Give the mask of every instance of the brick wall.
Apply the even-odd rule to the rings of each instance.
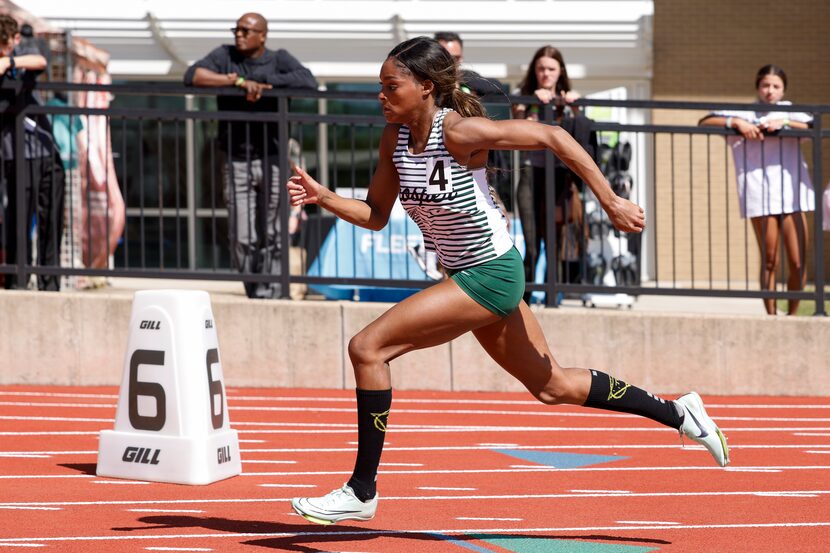
[[[718,2],[707,0],[655,0],[653,24],[653,98],[657,100],[755,102],[754,80],[757,70],[768,62],[784,67],[788,77],[787,99],[795,103],[830,104],[830,5],[826,0],[795,0],[788,2],[737,0]],[[731,279],[743,280],[748,273],[751,285],[756,285],[759,262],[758,250],[752,230],[739,217],[731,155],[727,152],[722,137],[695,137],[690,148],[688,136],[674,137],[675,163],[670,163],[671,139],[661,134],[656,141],[656,208],[658,277],[686,280],[708,275],[710,246],[712,275],[725,275],[728,266]],[[664,110],[655,113],[654,122],[659,124],[695,125],[704,112],[677,112]],[[830,141],[824,141],[823,173],[822,188],[830,179]],[[812,146],[805,140],[803,149],[812,170]],[[825,243],[825,259],[830,261],[830,244]],[[830,118],[825,117],[823,124],[828,129]],[[830,234],[825,234],[825,242],[830,242]],[[807,267],[812,275],[812,262]],[[711,174],[711,188],[707,183]]]

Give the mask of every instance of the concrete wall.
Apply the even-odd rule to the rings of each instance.
[[[599,368],[656,393],[677,393],[693,389],[706,394],[830,395],[830,358],[826,352],[830,341],[830,319],[769,317],[749,315],[707,315],[572,309],[548,309],[536,312],[559,364]],[[388,308],[389,304],[300,301],[254,301],[226,296],[211,297],[227,386],[337,388],[353,388],[354,382],[346,351],[349,337]],[[60,294],[15,291],[0,292],[0,384],[117,385],[121,380],[132,300],[130,296],[65,292]],[[518,391],[522,387],[487,358],[472,335],[465,335],[449,344],[408,354],[392,363],[394,386],[399,389]]]

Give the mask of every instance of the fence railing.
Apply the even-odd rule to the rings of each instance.
[[[40,86],[46,95],[56,92],[110,94],[168,106],[103,108],[53,105],[26,106],[17,114],[3,116],[3,128],[13,128],[13,157],[3,152],[4,199],[14,199],[5,207],[0,238],[0,278],[24,288],[33,275],[58,278],[129,277],[278,282],[286,298],[291,284],[307,284],[329,297],[369,297],[388,290],[410,291],[428,286],[439,276],[414,224],[396,212],[387,228],[373,233],[334,221],[332,215],[308,207],[299,233],[289,234],[290,206],[279,201],[279,249],[300,257],[295,265],[288,255],[277,256],[279,269],[270,273],[235,269],[227,242],[229,210],[223,189],[234,132],[255,132],[257,141],[299,145],[299,152],[280,146],[274,158],[283,182],[293,162],[302,163],[322,184],[359,198],[372,177],[384,122],[372,93],[267,90],[279,105],[276,112],[229,112],[195,106],[220,94],[240,94],[236,89],[194,89],[171,85],[80,85],[47,83]],[[809,283],[806,289],[792,292],[781,243],[774,289],[761,289],[759,274],[764,259],[749,221],[740,218],[731,147],[725,138],[738,135],[729,129],[696,126],[701,115],[719,109],[763,110],[761,105],[581,99],[575,104],[592,119],[590,130],[597,135],[597,160],[617,191],[645,207],[648,225],[642,236],[627,236],[613,230],[588,190],[575,184],[576,196],[567,196],[563,218],[547,217],[541,233],[549,247],[534,268],[537,278],[527,284],[534,300],[553,306],[563,294],[589,300],[596,295],[674,295],[815,300],[817,314],[824,314],[827,260],[821,208],[830,133],[822,124],[830,106],[812,105],[777,106],[780,111],[810,113],[815,121],[809,130],[782,130],[777,137],[795,140],[808,161],[817,210],[808,217],[810,231],[799,234]],[[518,191],[529,160],[525,152],[505,155],[491,177],[522,252],[528,217],[520,217]],[[27,120],[45,119],[69,129],[70,140],[44,147],[41,158],[64,157],[64,182],[54,173],[36,183],[27,143]],[[552,154],[543,156],[545,204],[533,208],[555,214],[562,175]],[[63,233],[45,220],[51,212],[38,206],[46,188],[63,199]],[[494,118],[510,117],[504,96],[484,99]],[[555,106],[541,105],[541,120],[554,122]],[[117,214],[120,209],[125,217],[123,232],[117,233]],[[525,104],[539,103],[527,97],[510,99]],[[61,243],[60,257],[54,250],[56,241]]]

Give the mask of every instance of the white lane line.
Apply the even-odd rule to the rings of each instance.
[[[92,482],[93,484],[114,485],[149,485],[151,482],[141,481],[117,480],[97,480]]]
[[[204,513],[204,510],[196,509],[127,509],[128,512],[147,513]]]
[[[353,423],[344,423],[334,422],[328,423],[296,422],[278,422],[272,421],[268,422],[258,421],[234,421],[232,425],[234,427],[295,427],[300,428],[304,427],[315,428],[324,428],[328,427],[339,428],[357,428],[357,424]],[[256,432],[253,430],[245,430],[248,432]]]
[[[292,390],[280,390],[280,395],[240,395],[237,390],[231,388],[226,390],[229,401],[269,401],[277,403],[304,402],[312,401],[318,403],[345,403],[354,404],[355,400],[353,394],[349,394],[341,396],[287,395]],[[424,398],[395,398],[395,404],[402,404],[501,405],[534,406],[539,407],[539,402],[531,399],[508,399]],[[761,403],[707,403],[706,409],[830,409],[830,402],[817,404]],[[99,399],[118,400],[118,394],[106,394],[32,391],[8,390],[0,390],[0,396],[23,397]]]
[[[43,454],[31,453],[0,453],[0,458],[49,458],[52,456]]]
[[[114,403],[101,404],[85,403],[65,403],[43,402],[4,402],[0,401],[0,406],[25,407],[48,407],[71,408],[75,409],[80,408],[101,408],[114,409],[118,406]]]
[[[41,544],[33,543],[32,544],[26,543],[4,543],[0,540],[0,547],[27,547],[34,548],[45,547],[45,544]]]
[[[10,480],[23,479],[44,479],[87,478],[95,478],[95,476],[86,474],[67,474],[63,475],[0,475],[0,479]]]
[[[16,506],[4,505],[0,504],[0,509],[15,510],[36,510],[53,511],[57,511],[62,509],[58,507],[53,507],[21,506]]]
[[[657,427],[590,427],[510,426],[450,425],[417,425],[397,424],[389,430],[402,433],[421,432],[477,432],[531,431],[616,432],[620,431],[629,432],[664,432],[674,429]],[[289,434],[293,433],[324,434],[339,434],[356,432],[358,426],[351,423],[345,424],[331,423],[308,424],[296,423],[259,423],[235,422],[231,425],[241,434]],[[749,432],[761,432],[768,431],[791,432],[797,436],[810,436],[823,437],[830,436],[829,432],[810,432],[814,430],[830,429],[830,427],[731,427],[720,425],[724,432],[742,431]],[[515,444],[493,444],[490,448],[509,447]],[[246,428],[254,425],[260,428]]]
[[[683,497],[776,497],[768,494],[782,494],[796,496],[808,494],[826,497],[830,494],[830,490],[746,490],[742,491],[648,492],[610,493],[599,492],[583,493],[532,494],[444,495],[390,496],[383,496],[384,501],[421,501],[474,500],[478,501],[491,500],[539,500],[562,499],[582,499],[586,497],[608,498]],[[48,502],[3,503],[4,506],[44,506],[57,507],[117,505],[124,505],[132,507],[156,505],[227,504],[270,503],[281,503],[289,500],[290,496],[280,498],[239,498],[207,499],[203,498],[158,500],[128,500]]]
[[[456,520],[465,521],[483,521],[496,522],[511,521],[520,522],[525,519],[519,518],[508,518],[486,517],[456,517]]]
[[[478,488],[470,487],[439,487],[422,486],[417,488],[425,491],[476,491]]]
[[[415,398],[395,398],[395,404],[451,404],[492,405],[540,406],[539,402],[534,400],[465,399]],[[229,391],[229,400],[244,401],[305,402],[313,401],[323,403],[355,403],[354,397],[334,397],[278,396],[238,396]],[[768,404],[734,403],[721,404],[715,403],[706,403],[707,410],[711,408],[726,409],[751,409],[755,408],[762,409],[805,409],[830,408],[830,403],[820,404]]]
[[[826,465],[771,466],[745,467],[729,467],[723,468],[716,466],[668,466],[650,467],[646,466],[638,467],[590,466],[586,467],[560,468],[540,465],[524,469],[446,469],[424,470],[380,470],[378,474],[391,475],[459,474],[482,474],[538,472],[637,472],[660,471],[689,471],[693,470],[712,471],[773,471],[796,470],[829,470],[830,466]],[[245,477],[306,476],[329,476],[351,474],[351,472],[343,471],[305,471],[301,472],[278,472],[244,473],[239,476]]]
[[[242,464],[297,464],[297,461],[293,460],[254,460],[242,459]],[[242,450],[243,452],[246,450]]]
[[[483,474],[508,474],[538,472],[622,472],[679,471],[723,471],[746,472],[778,472],[792,470],[802,471],[807,470],[830,470],[830,465],[766,466],[728,467],[724,468],[713,466],[661,466],[657,467],[641,466],[629,467],[597,466],[566,468],[551,467],[543,465],[534,465],[527,468],[501,469],[494,468],[488,469],[450,469],[420,470],[380,470],[378,474],[389,475]],[[286,477],[309,476],[334,476],[351,475],[350,471],[345,471],[255,472],[243,472],[239,477]],[[67,474],[65,475],[0,475],[0,480],[34,479],[95,478],[97,476],[84,474]],[[96,481],[96,483],[124,483],[147,484],[149,482],[115,481]]]
[[[587,427],[557,426],[431,426],[395,426],[390,428],[390,434],[427,433],[439,432],[444,433],[472,433],[491,432],[495,433],[526,432],[607,433],[631,433],[644,432],[649,433],[670,432],[676,435],[677,431],[671,428],[639,427]],[[304,435],[325,435],[344,434],[353,435],[357,429],[355,425],[340,429],[332,429],[330,425],[323,425],[318,428],[310,428],[306,425],[296,424],[294,428],[282,428],[256,431],[255,433],[267,434]],[[830,431],[830,427],[720,427],[727,434],[738,432],[757,433],[822,431],[826,430]],[[243,426],[236,422],[233,427]]]
[[[673,429],[649,426],[645,427],[545,426],[541,425],[527,426],[457,425],[395,425],[393,429],[395,433],[430,432],[540,432],[544,431],[561,432],[677,432]],[[236,428],[248,426],[271,427],[254,431],[240,430],[243,432],[269,434],[333,434],[354,433],[356,424],[334,423],[324,423],[238,422],[231,425]],[[799,427],[774,427],[756,426],[754,427],[722,427],[723,432],[812,432],[829,432],[830,427],[817,426]],[[95,422],[112,424],[115,419],[103,419],[67,417],[17,416],[0,416],[0,420],[25,421],[78,422]],[[792,419],[793,422],[804,422],[810,419]],[[807,435],[829,436],[829,433]],[[761,419],[750,419],[757,422]]]
[[[632,525],[661,525],[659,526],[668,525],[679,525],[679,522],[665,521],[617,521],[616,520],[617,524]]]
[[[8,416],[4,415],[0,416],[0,420],[21,421],[39,421],[62,422],[93,422],[113,424],[114,422],[114,418],[105,419],[93,418],[63,417],[51,417],[29,416]]]
[[[260,487],[277,488],[316,488],[318,485],[310,484],[276,484],[267,483],[263,484],[259,484]]]
[[[603,450],[644,449],[648,450],[667,449],[701,449],[698,445],[675,443],[677,444],[610,444],[606,445],[580,444],[533,445],[500,444],[496,446],[484,446],[480,445],[466,446],[435,446],[413,447],[396,447],[385,444],[384,451],[412,452],[449,451],[488,451],[494,449],[509,449],[533,451],[584,450]],[[830,453],[830,444],[730,444],[730,450],[744,449],[749,450],[790,449],[809,450],[814,453]],[[248,454],[258,453],[269,454],[302,453],[327,453],[354,452],[354,447],[314,448],[247,448],[241,448],[241,453]],[[22,451],[0,452],[0,456],[35,455],[98,455],[98,450],[67,450],[65,451]],[[255,460],[243,459],[243,463],[255,463],[296,464],[298,461],[282,460]],[[820,448],[827,448],[827,451],[812,451]]]
[[[555,417],[603,418],[633,418],[633,415],[586,412],[561,411],[553,409],[542,411],[523,411],[480,409],[413,409],[401,408],[395,410],[396,415],[405,414],[442,414],[459,416],[464,415],[511,416]],[[233,406],[229,407],[230,413],[245,411],[262,412],[279,412],[348,413],[353,413],[355,408],[331,408],[316,406]],[[85,403],[22,402],[0,402],[0,406],[21,407],[88,409],[115,409],[117,404]],[[799,422],[830,422],[830,418],[794,418],[734,417],[720,416],[720,420]]]
[[[761,497],[807,497],[805,498],[817,497],[817,494],[806,492],[758,492],[754,495]]]
[[[98,431],[31,431],[33,432],[25,431],[19,432],[0,432],[0,436],[70,436],[98,436],[100,432]]]
[[[502,533],[513,535],[517,533],[584,532],[634,530],[671,531],[680,530],[745,529],[784,528],[811,528],[830,527],[830,521],[798,522],[781,521],[765,523],[702,524],[658,525],[633,525],[527,528],[451,528],[400,530],[335,530],[324,532],[327,538],[354,536],[388,536],[391,532],[397,535],[408,534],[447,534],[452,535]],[[37,538],[3,538],[0,545],[30,542],[113,542],[157,540],[220,539],[296,537],[318,537],[322,534],[318,531],[305,532],[223,532],[192,534],[154,534],[132,535],[74,536],[49,537]]]
[[[676,429],[651,426],[644,427],[582,426],[554,426],[534,425],[512,426],[502,425],[498,426],[490,425],[395,425],[390,428],[390,432],[400,433],[419,432],[497,432],[530,431],[537,432],[546,431],[571,432],[671,432],[676,434]],[[309,434],[350,433],[356,431],[356,424],[327,424],[323,423],[315,424],[293,423],[258,423],[257,426],[267,426],[275,428],[253,430],[239,429],[239,433],[304,433]],[[721,426],[723,432],[819,432],[830,431],[830,427],[809,426],[805,427],[768,427],[764,426],[744,427],[737,427]],[[236,422],[231,425],[236,428],[250,426],[252,423]]]
[[[634,419],[636,415],[607,413],[588,411],[562,411],[555,409],[550,409],[535,411],[498,410],[486,409],[418,409],[396,408],[394,414],[426,414],[430,415],[441,414],[460,416],[465,415],[510,416],[555,417],[595,418],[608,419]],[[258,412],[280,412],[339,413],[354,413],[354,408],[331,408],[315,406],[236,406],[230,405],[229,409],[230,413],[243,411]],[[828,422],[830,418],[774,417],[740,417],[718,416],[717,420],[766,421],[783,421]],[[44,404],[44,406],[54,405],[56,404]],[[94,404],[88,404],[92,406],[99,406]],[[67,408],[73,404],[67,404]]]
[[[118,394],[95,394],[85,393],[49,392],[27,391],[14,391],[0,390],[0,396],[29,397],[49,397],[72,398],[103,399],[118,400]]]
[[[570,489],[571,493],[582,494],[613,494],[617,495],[622,494],[629,494],[632,492],[629,490],[597,490],[579,489],[575,489],[571,491]]]
[[[97,454],[97,450],[87,450],[83,451],[36,451],[26,452],[22,451],[10,452],[0,452],[0,457],[5,456],[30,455],[44,456],[63,455],[82,455]]]
[[[144,549],[148,551],[214,551],[209,547],[145,547]]]
[[[754,467],[737,467],[732,466],[724,468],[725,471],[734,472],[764,473],[779,473],[783,470],[778,468]]]
[[[622,449],[684,449],[683,443],[678,443],[672,444],[615,444],[611,445],[577,444],[533,445],[514,445],[503,447],[479,446],[442,446],[384,447],[384,451],[414,452],[421,451],[478,451],[496,449],[538,450],[590,449],[597,450]],[[246,448],[241,451],[248,453],[312,453],[335,452],[353,452],[354,448],[276,448],[258,449]],[[815,448],[830,448],[830,444],[729,444],[730,449],[792,449]],[[691,444],[686,444],[691,448]]]
[[[805,453],[816,454],[830,454],[830,450],[806,450]]]

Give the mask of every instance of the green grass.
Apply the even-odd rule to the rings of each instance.
[[[813,316],[815,312],[815,302],[812,300],[801,300],[796,316]],[[780,312],[787,313],[788,300],[777,300],[777,308]],[[825,313],[830,313],[830,299],[825,299]],[[808,286],[804,290],[811,292],[815,290],[814,287]],[[828,297],[827,292],[825,297]]]

